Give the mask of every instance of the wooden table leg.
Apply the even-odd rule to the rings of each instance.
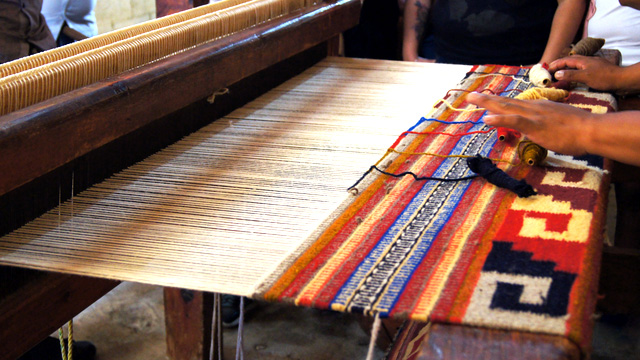
[[[164,294],[167,342],[167,354],[171,360],[198,360],[209,359],[212,334],[212,319],[214,294],[206,292],[196,291],[174,288],[164,288]],[[214,359],[222,360],[217,358],[218,349],[214,348]]]

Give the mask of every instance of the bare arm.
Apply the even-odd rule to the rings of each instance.
[[[571,56],[554,61],[549,66],[549,71],[555,74],[555,78],[559,80],[578,82],[584,83],[592,88],[603,91],[616,91],[621,93],[640,92],[640,63],[625,67],[616,66],[602,58],[598,57]]]
[[[586,5],[586,1],[582,0],[558,0],[558,6],[554,16],[548,41],[540,63],[548,63],[565,55],[565,49],[569,48],[577,32],[581,22],[585,14]]]
[[[425,59],[419,59],[418,50],[426,28],[428,15],[431,4],[431,0],[407,0],[405,5],[404,14],[403,56],[403,60],[408,61],[420,61]]]
[[[634,8],[638,10],[640,10],[640,0],[620,0],[619,3],[624,6],[628,6]]]
[[[546,100],[528,101],[511,99],[503,97],[472,93],[467,98],[469,102],[488,109],[492,113],[483,118],[488,125],[511,128],[519,131],[532,141],[551,150],[570,155],[595,154],[629,164],[640,166],[640,111],[631,111],[603,114],[593,114],[566,104],[550,102]]]

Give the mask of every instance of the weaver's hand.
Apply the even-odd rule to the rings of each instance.
[[[589,118],[593,116],[590,112],[568,105],[545,100],[518,100],[504,97],[475,93],[471,93],[466,97],[469,102],[490,111],[490,115],[484,117],[485,123],[492,126],[511,128],[520,132],[532,141],[546,148],[560,153],[572,155],[581,155],[586,153],[586,149],[582,144],[582,140],[585,136],[587,130],[584,125]]]
[[[594,89],[605,91],[620,90],[619,80],[622,74],[624,68],[619,67],[600,57],[588,57],[576,55],[559,59],[554,61],[549,64],[549,71],[554,75],[557,80],[583,83]]]

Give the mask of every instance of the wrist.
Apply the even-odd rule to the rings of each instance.
[[[619,93],[624,94],[628,93],[637,92],[640,88],[640,84],[637,82],[640,81],[640,75],[638,74],[639,68],[635,66],[622,67],[620,66],[616,67],[612,75],[613,81],[613,88]]]

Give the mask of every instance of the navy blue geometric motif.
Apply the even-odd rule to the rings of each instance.
[[[556,264],[552,261],[543,261],[531,260],[532,253],[530,252],[512,250],[513,243],[494,241],[492,249],[483,267],[483,271],[494,271],[499,273],[526,276],[534,278],[550,278],[551,282],[547,294],[540,304],[523,303],[520,301],[525,285],[498,281],[496,289],[489,307],[515,311],[525,311],[540,314],[545,314],[556,317],[566,315],[568,311],[569,295],[577,274],[553,270]]]

